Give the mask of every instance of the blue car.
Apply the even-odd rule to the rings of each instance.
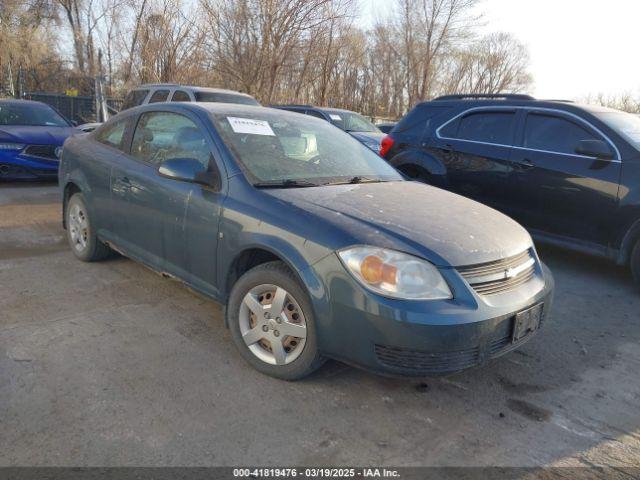
[[[24,100],[0,100],[0,179],[56,179],[59,162],[59,153],[64,142],[70,135],[79,132],[62,116],[52,108],[44,103]]]
[[[215,103],[164,103],[137,107],[118,114],[92,133],[70,137],[65,144],[59,172],[65,225],[71,250],[81,261],[97,261],[115,250],[226,305],[226,323],[242,357],[259,371],[282,379],[295,380],[314,371],[328,357],[378,372],[397,375],[427,375],[448,373],[483,364],[528,342],[547,320],[554,279],[538,257],[530,236],[520,225],[499,212],[461,196],[417,182],[407,181],[374,152],[326,121],[271,108]]]

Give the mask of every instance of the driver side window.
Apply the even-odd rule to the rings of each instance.
[[[603,140],[586,129],[579,125],[567,119],[552,115],[535,113],[529,113],[526,120],[524,144],[526,148],[545,151],[562,154],[576,154],[576,148],[581,140]]]
[[[170,112],[148,112],[141,115],[135,131],[131,148],[131,155],[142,162],[157,166],[166,160],[178,158],[191,158],[199,161],[207,168],[210,156],[210,151],[204,135],[194,122],[182,115]]]

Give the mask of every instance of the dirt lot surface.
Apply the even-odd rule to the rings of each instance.
[[[640,466],[640,297],[625,270],[594,258],[539,246],[540,254],[554,272],[557,288],[552,320],[527,346],[484,367],[446,378],[402,380],[383,378],[331,361],[305,382],[286,383],[263,376],[250,368],[237,353],[222,320],[221,307],[123,257],[92,264],[77,262],[64,242],[56,185],[0,185],[0,465],[294,465],[502,465],[506,466],[585,465]]]

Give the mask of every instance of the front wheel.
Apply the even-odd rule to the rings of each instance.
[[[94,226],[90,218],[84,197],[81,193],[76,193],[68,200],[65,214],[67,237],[70,246],[75,256],[80,260],[88,262],[97,261],[105,258],[109,255],[110,249],[97,238]]]
[[[632,252],[630,265],[632,274],[636,283],[640,288],[640,240],[638,240]]]
[[[285,380],[298,380],[310,374],[322,365],[324,361],[318,352],[314,318],[309,299],[305,289],[286,265],[281,262],[271,262],[257,266],[242,276],[236,283],[231,292],[227,310],[228,320],[234,342],[245,360],[259,371],[268,375]]]

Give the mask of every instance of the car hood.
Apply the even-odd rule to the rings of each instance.
[[[331,223],[349,235],[352,244],[365,244],[399,250],[426,258],[438,266],[461,266],[490,262],[518,254],[532,246],[531,238],[527,231],[513,220],[491,208],[458,195],[420,183],[407,181],[274,190],[268,192],[279,199]],[[350,245],[342,245],[337,248],[343,248]]]
[[[370,143],[377,142],[379,145],[385,135],[380,132],[349,132],[351,136],[355,138],[364,143]]]
[[[0,142],[12,142],[29,144],[48,145],[62,145],[68,137],[76,133],[80,133],[80,131],[72,127],[36,126],[24,126],[2,125],[0,128]]]

